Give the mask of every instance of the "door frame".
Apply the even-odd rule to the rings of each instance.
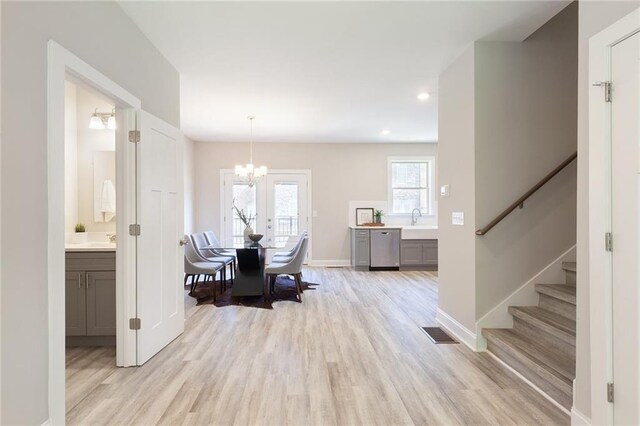
[[[590,38],[589,44],[589,118],[589,264],[591,380],[591,424],[613,424],[613,404],[607,402],[606,387],[613,379],[613,346],[612,323],[613,314],[612,297],[613,284],[612,277],[612,253],[605,250],[604,241],[605,233],[612,231],[611,144],[611,104],[604,102],[603,88],[590,86],[597,82],[606,82],[611,80],[611,50],[614,45],[640,32],[640,9],[637,9],[604,30]]]
[[[52,424],[65,424],[65,418],[65,265],[65,223],[64,198],[65,189],[64,168],[65,139],[64,118],[65,96],[64,89],[67,76],[71,76],[103,94],[113,101],[116,107],[116,119],[120,124],[116,133],[116,192],[118,211],[116,222],[117,230],[120,234],[116,254],[116,270],[117,366],[135,365],[135,332],[128,330],[128,319],[135,310],[135,239],[124,238],[123,232],[135,217],[135,145],[127,142],[127,136],[132,117],[131,110],[141,108],[141,101],[120,86],[51,39],[47,45],[47,158],[48,212],[47,235],[48,341],[49,363],[48,368],[49,382],[48,386],[49,418]]]
[[[313,205],[312,198],[312,171],[309,169],[269,169],[269,173],[276,174],[299,174],[306,175],[307,179],[307,205],[308,223],[307,230],[311,238],[313,234],[312,231],[313,213],[312,206]],[[235,170],[231,169],[220,169],[219,189],[220,211],[220,237],[224,240],[226,231],[225,226],[225,215],[226,209],[224,200],[225,196],[225,174],[231,174],[235,175]],[[312,265],[312,244],[308,245],[307,264]]]

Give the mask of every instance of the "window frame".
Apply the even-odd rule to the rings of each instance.
[[[392,168],[394,163],[426,163],[427,167],[427,211],[422,211],[422,216],[435,216],[435,181],[436,165],[434,156],[392,156],[387,158],[387,172],[388,176],[387,183],[387,195],[389,212],[387,212],[387,216],[411,216],[411,213],[398,213],[393,211],[394,204],[393,201],[393,177]]]

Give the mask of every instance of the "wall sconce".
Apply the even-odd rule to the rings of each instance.
[[[115,109],[113,109],[111,113],[100,113],[96,108],[90,119],[89,128],[98,130],[105,129],[110,129],[112,130],[116,128],[115,115]]]

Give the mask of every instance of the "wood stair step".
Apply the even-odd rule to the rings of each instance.
[[[559,284],[535,284],[535,290],[539,293],[544,294],[548,296],[556,298],[576,306],[576,287],[571,285]]]
[[[487,340],[488,350],[493,354],[509,365],[567,409],[571,408],[572,398],[572,375],[574,375],[575,368],[569,370],[567,361],[558,362],[552,353],[545,353],[525,337],[520,335],[512,329],[483,329],[482,332]]]
[[[575,321],[560,315],[535,306],[511,306],[507,309],[511,315],[520,320],[566,342],[575,347],[576,325]]]
[[[562,267],[565,271],[576,272],[576,262],[563,262]]]

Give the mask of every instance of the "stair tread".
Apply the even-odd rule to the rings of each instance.
[[[572,386],[572,382],[575,377],[575,361],[566,355],[554,350],[540,346],[539,344],[526,336],[512,329],[484,329],[483,334],[488,340],[492,340],[498,344],[502,343],[510,346],[518,351],[522,357],[525,357],[536,365],[536,369],[541,369],[560,380],[567,386]]]
[[[576,287],[571,285],[563,284],[536,284],[534,289],[538,292],[561,300],[571,304],[576,305]]]
[[[563,262],[562,267],[563,269],[567,271],[571,271],[576,272],[576,262]]]
[[[517,316],[523,319],[532,319],[536,322],[539,322],[552,327],[573,337],[576,335],[576,322],[560,315],[535,306],[510,306],[509,311],[512,315]]]

